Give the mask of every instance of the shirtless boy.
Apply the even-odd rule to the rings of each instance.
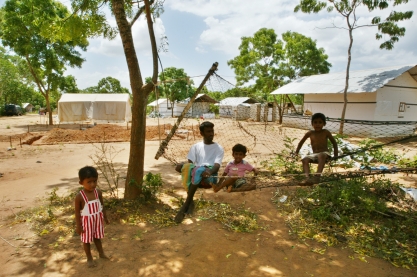
[[[303,185],[311,185],[319,183],[321,174],[324,168],[325,163],[331,158],[328,148],[328,139],[333,145],[334,153],[334,157],[338,157],[338,149],[337,144],[331,133],[327,130],[322,128],[326,125],[326,118],[324,114],[320,113],[315,113],[312,117],[311,121],[314,129],[307,132],[301,140],[298,145],[295,153],[297,156],[301,148],[305,141],[309,138],[313,152],[313,154],[305,156],[302,160],[303,168],[306,177],[305,181],[300,184]],[[314,178],[310,178],[310,163],[313,162],[318,163],[317,172]]]

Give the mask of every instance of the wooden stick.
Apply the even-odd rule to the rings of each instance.
[[[198,88],[197,89],[192,97],[190,97],[190,101],[188,102],[186,106],[183,110],[181,114],[177,119],[177,121],[172,128],[170,132],[165,139],[160,145],[160,146],[155,156],[155,159],[159,159],[159,157],[163,155],[167,147],[168,143],[174,135],[180,124],[185,115],[191,107],[198,94],[199,94],[203,87],[206,82],[214,73],[217,69],[218,64],[219,63],[215,62],[210,69]]]

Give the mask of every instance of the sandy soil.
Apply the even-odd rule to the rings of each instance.
[[[266,230],[250,233],[236,233],[227,231],[218,223],[210,220],[202,221],[195,217],[187,218],[182,224],[167,228],[157,228],[151,224],[131,226],[113,222],[105,227],[106,236],[103,240],[103,246],[106,253],[111,256],[111,261],[101,261],[93,246],[93,254],[98,264],[97,268],[87,269],[84,255],[79,237],[63,237],[58,247],[46,238],[36,236],[29,230],[30,222],[24,222],[10,226],[5,226],[6,218],[24,209],[36,206],[39,200],[54,188],[58,188],[59,193],[63,194],[78,186],[77,172],[79,168],[92,162],[88,155],[94,154],[94,146],[88,143],[66,144],[25,144],[21,147],[14,142],[17,150],[7,151],[9,146],[8,136],[18,137],[25,136],[28,124],[36,124],[39,116],[27,116],[18,117],[0,117],[0,160],[0,172],[4,174],[0,179],[0,228],[1,244],[0,261],[1,267],[0,276],[415,276],[417,272],[395,267],[386,261],[367,257],[365,262],[358,259],[356,254],[349,249],[338,246],[328,248],[324,255],[312,252],[311,248],[324,246],[313,241],[302,242],[289,234],[289,229],[270,200],[275,189],[271,188],[243,193],[214,193],[210,190],[199,190],[197,195],[206,199],[238,205],[243,203],[259,215],[261,225],[267,226]],[[179,175],[175,172],[172,164],[164,159],[154,160],[154,155],[158,148],[158,141],[147,141],[145,171],[156,173],[161,173],[165,183],[164,188],[169,190],[175,195],[186,195],[181,187]],[[115,142],[110,144],[120,151],[115,161],[118,165],[126,167],[128,162],[129,142]],[[140,233],[140,239],[133,238]],[[155,120],[148,122],[155,125]]]

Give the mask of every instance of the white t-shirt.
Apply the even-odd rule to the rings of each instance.
[[[186,158],[190,160],[197,166],[204,166],[202,165],[212,166],[216,163],[219,163],[221,166],[224,154],[224,149],[220,145],[216,143],[210,144],[204,144],[204,142],[200,142],[195,144],[191,147],[189,152]]]

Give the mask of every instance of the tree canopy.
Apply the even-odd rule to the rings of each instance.
[[[399,41],[399,38],[405,36],[406,28],[398,26],[398,22],[410,19],[413,15],[413,11],[408,11],[402,12],[393,10],[386,18],[382,18],[379,16],[374,16],[367,25],[358,25],[358,18],[356,15],[356,9],[362,6],[368,9],[369,13],[375,10],[382,10],[389,9],[391,4],[393,8],[399,5],[408,3],[408,0],[397,0],[393,1],[387,0],[355,0],[351,1],[343,0],[336,1],[332,0],[325,1],[309,0],[300,0],[300,4],[295,7],[294,11],[296,12],[301,11],[305,13],[317,13],[325,9],[329,12],[335,11],[347,19],[348,28],[356,29],[362,27],[377,27],[377,31],[375,38],[378,40],[388,38],[380,44],[380,48],[390,50],[394,48],[394,44]]]
[[[159,74],[160,83],[159,88],[161,95],[165,96],[170,102],[172,107],[175,101],[180,101],[192,96],[194,92],[191,86],[192,82],[182,68],[169,67]],[[173,108],[172,111],[173,114]]]
[[[233,59],[228,61],[228,65],[234,70],[238,86],[247,85],[251,85],[253,91],[266,101],[271,91],[291,80],[303,76],[314,74],[328,73],[331,66],[327,61],[328,56],[324,52],[324,48],[317,48],[316,41],[301,34],[289,31],[281,35],[283,40],[280,40],[273,29],[262,28],[255,33],[253,37],[242,37],[240,47],[239,45],[240,54]]]
[[[24,60],[17,56],[9,54],[3,47],[0,47],[0,114],[5,104],[13,103],[11,104],[21,104],[30,100],[31,96],[34,92],[32,79],[29,71]]]
[[[89,87],[84,90],[84,92],[89,93],[129,93],[129,90],[126,88],[121,86],[121,84],[119,80],[115,78],[109,76],[99,80],[97,86],[95,86]]]
[[[57,1],[53,0],[7,0],[5,6],[1,9],[0,32],[0,36],[3,45],[11,48],[16,54],[25,59],[35,82],[41,94],[45,97],[47,109],[49,112],[49,123],[52,124],[52,117],[49,97],[52,89],[57,89],[63,81],[63,74],[67,66],[75,67],[80,67],[84,60],[76,49],[86,50],[88,43],[86,36],[74,36],[65,40],[58,38],[53,39],[47,36],[48,33],[56,33],[51,31],[65,19],[70,17],[70,13],[64,5]]]

